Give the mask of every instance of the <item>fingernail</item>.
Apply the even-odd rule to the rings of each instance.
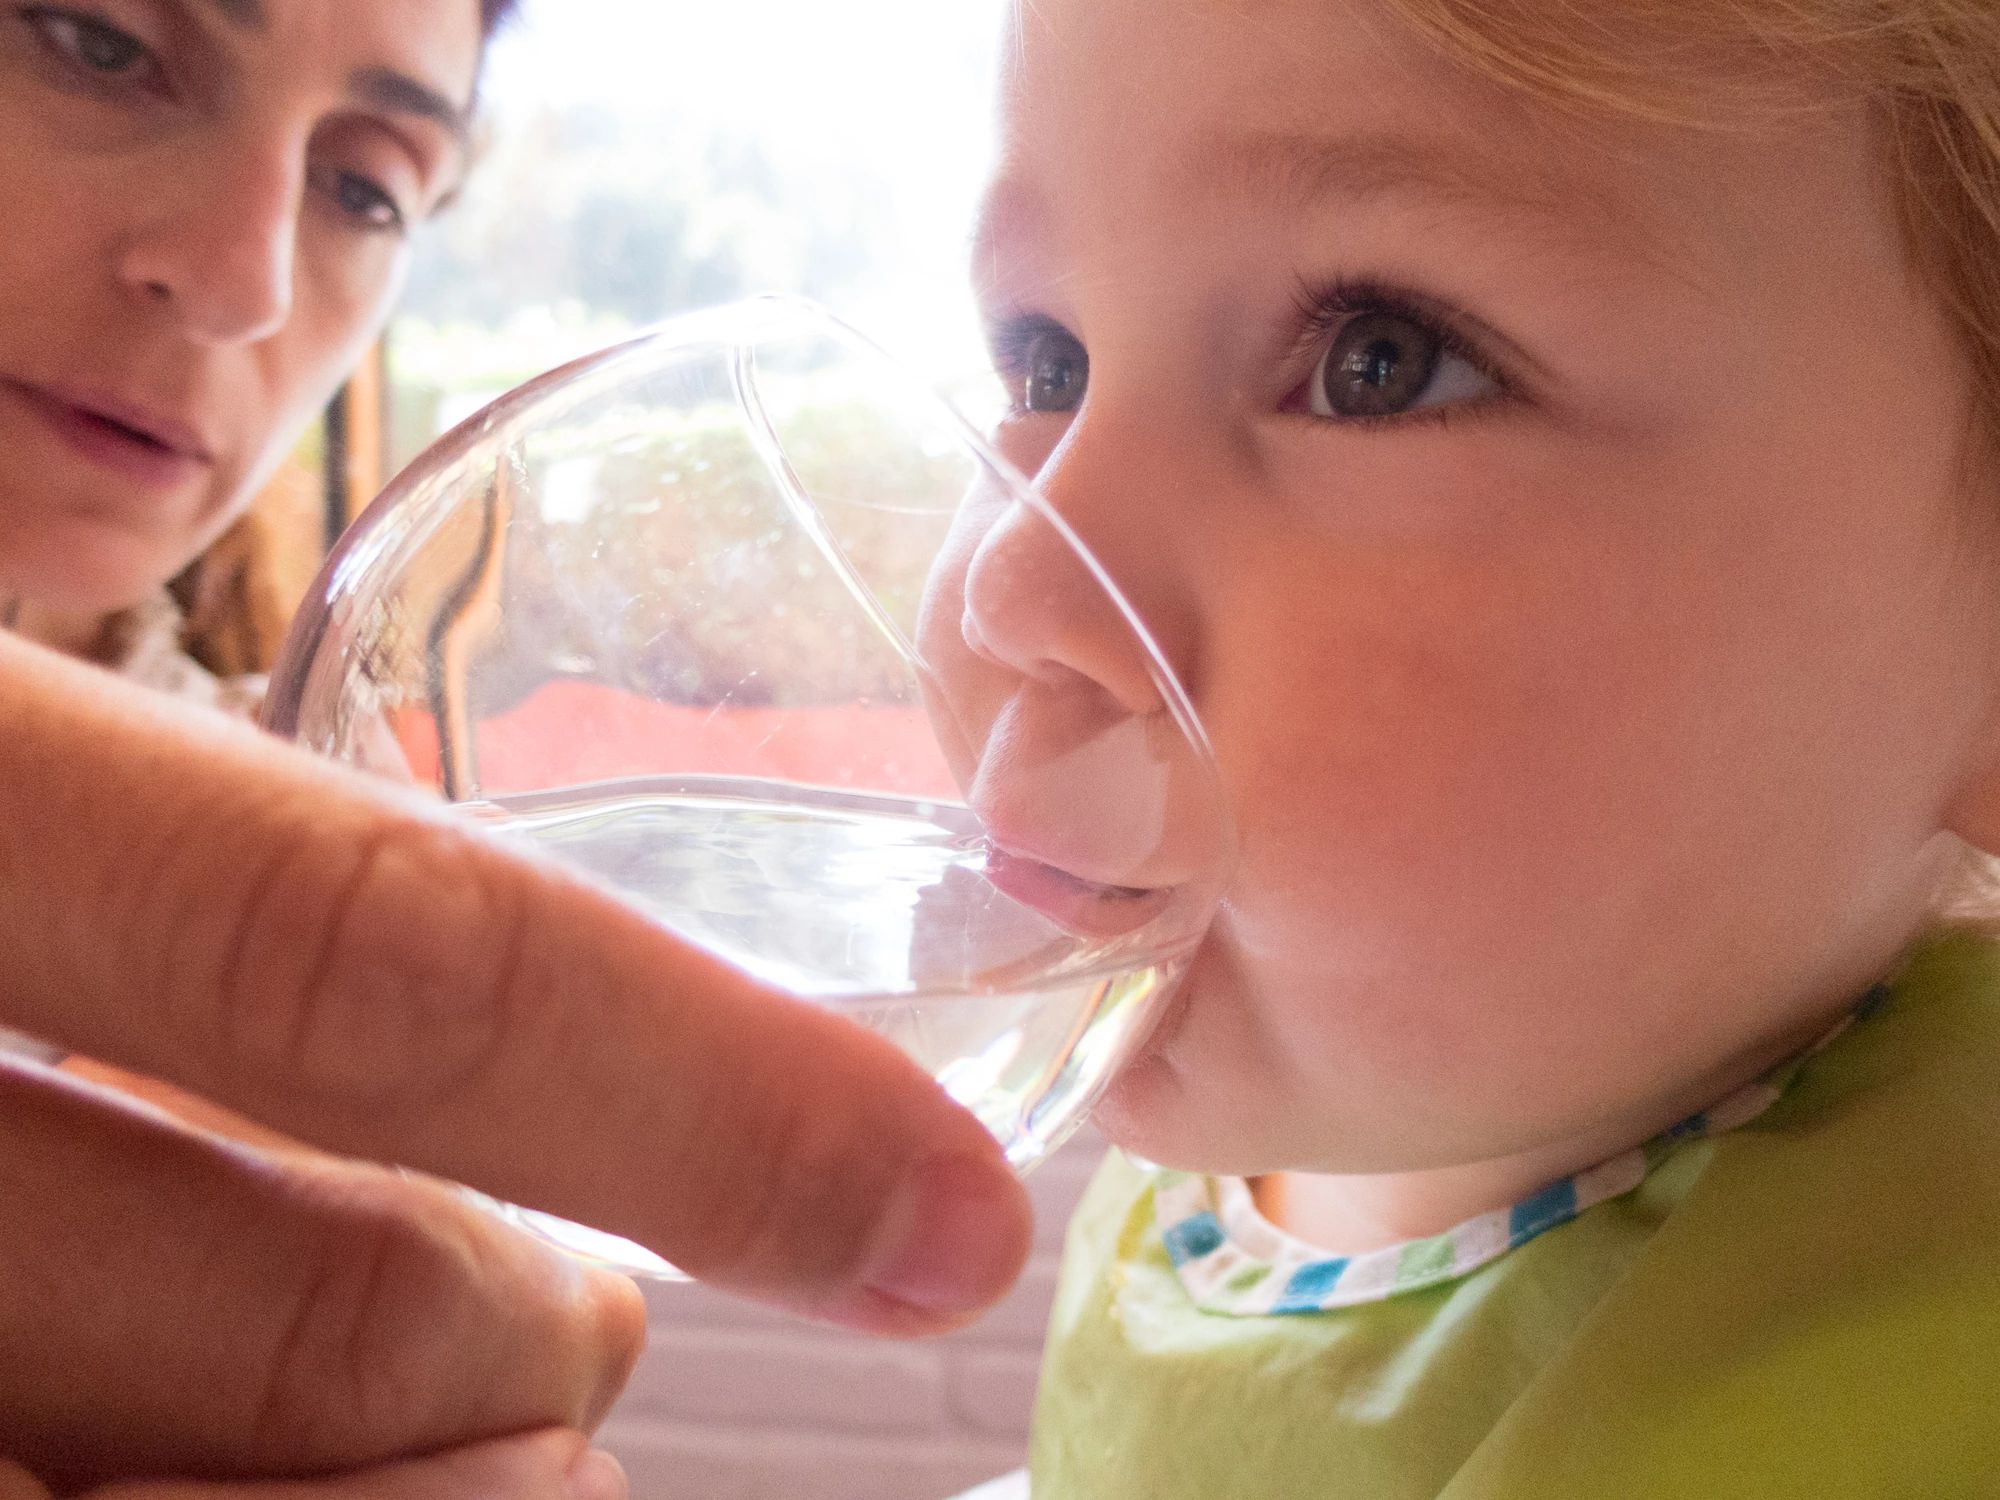
[[[925,1312],[948,1317],[978,1311],[997,1299],[1014,1280],[1026,1255],[1030,1225],[1021,1188],[1009,1173],[988,1161],[969,1156],[943,1156],[923,1162],[909,1175],[885,1220],[876,1251],[869,1259],[863,1280],[870,1290]]]
[[[627,1500],[629,1489],[627,1478],[621,1465],[612,1455],[599,1449],[587,1448],[570,1467],[566,1476],[566,1486],[571,1500]]]

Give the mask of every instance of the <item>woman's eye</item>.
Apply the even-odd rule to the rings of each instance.
[[[325,189],[341,213],[364,228],[388,231],[401,230],[406,224],[406,215],[393,195],[373,180],[352,171],[334,171],[329,174]]]
[[[103,78],[122,79],[157,72],[157,64],[149,48],[136,37],[96,17],[81,12],[45,7],[32,7],[20,13],[47,46],[65,60],[92,75]]]
[[[1081,405],[1088,382],[1089,357],[1079,340],[1059,329],[1045,329],[1033,335],[1023,352],[1021,397],[1023,409],[1032,412],[1072,412]]]
[[[1498,389],[1495,381],[1450,347],[1450,341],[1433,328],[1405,314],[1385,310],[1360,313],[1340,326],[1307,387],[1307,408],[1316,416],[1353,419],[1386,418],[1478,398]]]

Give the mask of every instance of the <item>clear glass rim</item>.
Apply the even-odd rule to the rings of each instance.
[[[730,357],[802,330],[828,336],[894,374],[913,394],[920,396],[1008,495],[1050,526],[1104,592],[1139,645],[1167,711],[1198,756],[1214,796],[1223,867],[1234,861],[1235,829],[1213,745],[1186,692],[1152,632],[1094,553],[1033,485],[940,391],[868,336],[815,301],[787,294],[768,294],[669,318],[618,342],[550,370],[505,393],[452,428],[388,483],[331,549],[289,628],[271,673],[261,721],[266,730],[285,739],[297,738],[304,688],[330,628],[343,574],[356,554],[367,549],[388,519],[437,472],[463,461],[478,445],[507,437],[546,397],[583,377],[601,377],[656,350],[707,342]],[[773,474],[780,487],[799,489],[810,507],[811,495],[794,474]]]

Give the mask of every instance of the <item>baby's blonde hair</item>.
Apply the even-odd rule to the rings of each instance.
[[[2000,457],[2000,0],[1388,0],[1418,30],[1482,74],[1567,105],[1680,122],[1723,120],[1748,108],[1783,107],[1800,96],[1783,80],[1817,79],[1871,106],[1882,122],[1902,225],[1912,262],[1958,324],[1975,374],[1978,458]],[[1728,68],[1728,88],[1714,86],[1718,62]]]

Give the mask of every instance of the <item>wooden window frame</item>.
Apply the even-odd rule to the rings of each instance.
[[[324,472],[325,545],[329,549],[387,483],[386,465],[389,381],[386,336],[376,342],[330,404],[325,415]]]

